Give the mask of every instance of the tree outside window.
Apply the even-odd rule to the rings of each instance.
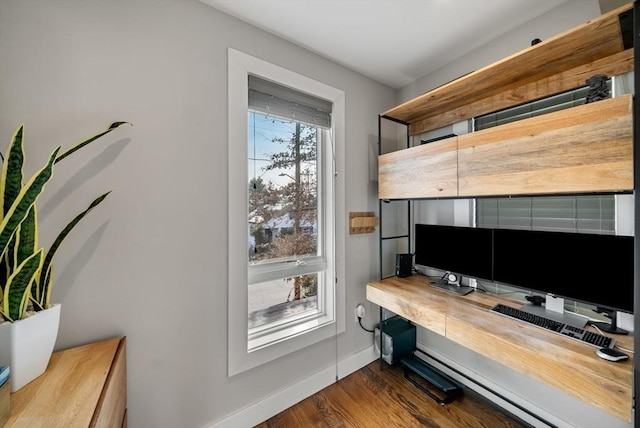
[[[248,222],[249,238],[248,242],[249,262],[250,266],[286,261],[293,263],[304,263],[304,257],[318,256],[318,129],[308,124],[284,120],[257,113],[249,112],[249,137]],[[284,278],[260,284],[262,289],[254,288],[256,293],[261,293],[261,303],[268,308],[287,302],[293,302],[316,296],[318,277],[317,273]],[[249,312],[256,309],[250,305]],[[300,306],[306,310],[308,306]]]

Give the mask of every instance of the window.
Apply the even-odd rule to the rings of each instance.
[[[336,233],[339,218],[343,218],[344,207],[339,198],[345,192],[342,178],[334,174],[344,162],[344,92],[240,52],[229,49],[229,374],[233,375],[344,331],[344,235]]]
[[[474,118],[473,124],[474,130],[481,130],[527,118],[536,116],[584,104],[589,93],[589,87],[585,86],[580,88],[575,89],[506,109]],[[613,83],[612,79],[607,79],[607,88],[611,91]]]
[[[314,323],[333,321],[332,289],[333,275],[326,244],[331,242],[329,213],[323,211],[327,199],[331,197],[332,160],[330,147],[331,103],[249,74],[248,153],[248,245],[249,351],[288,337],[289,332],[281,326],[304,324],[309,318]]]
[[[581,233],[612,234],[633,234],[633,195],[603,195],[566,195],[502,198],[486,198],[476,199],[475,208],[476,227],[521,229]],[[491,114],[475,118],[473,122],[474,129],[478,130],[578,105],[584,104],[589,88],[584,87]],[[512,294],[522,291],[505,285],[504,284],[482,284],[496,294],[504,293]],[[585,305],[572,302],[565,303],[566,309],[579,312]],[[607,81],[608,87],[623,86],[620,78],[616,77]],[[512,296],[522,300],[525,293],[520,296]]]
[[[569,195],[567,196],[550,196],[478,199],[476,203],[476,222],[478,227],[521,229],[551,231],[561,231],[581,233],[592,233],[615,234],[616,217],[615,195]]]

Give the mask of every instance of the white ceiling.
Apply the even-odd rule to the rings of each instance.
[[[394,88],[400,88],[424,76],[461,56],[567,1],[563,0],[200,0],[205,3],[262,29],[281,37]]]

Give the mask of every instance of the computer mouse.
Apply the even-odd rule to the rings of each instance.
[[[601,358],[611,361],[617,362],[618,361],[622,361],[628,359],[629,357],[628,355],[622,352],[609,348],[602,348],[597,350],[596,354]]]

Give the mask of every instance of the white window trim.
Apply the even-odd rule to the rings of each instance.
[[[232,376],[336,335],[345,331],[345,194],[344,170],[345,136],[345,93],[340,90],[239,51],[229,47],[228,55],[228,218],[228,375]],[[338,173],[335,183],[333,228],[334,232],[334,255],[332,259],[335,264],[336,282],[334,289],[334,321],[321,325],[283,341],[248,352],[248,325],[248,263],[246,214],[248,197],[247,174],[247,144],[248,74],[254,74],[309,93],[333,102],[332,128],[335,169]]]

